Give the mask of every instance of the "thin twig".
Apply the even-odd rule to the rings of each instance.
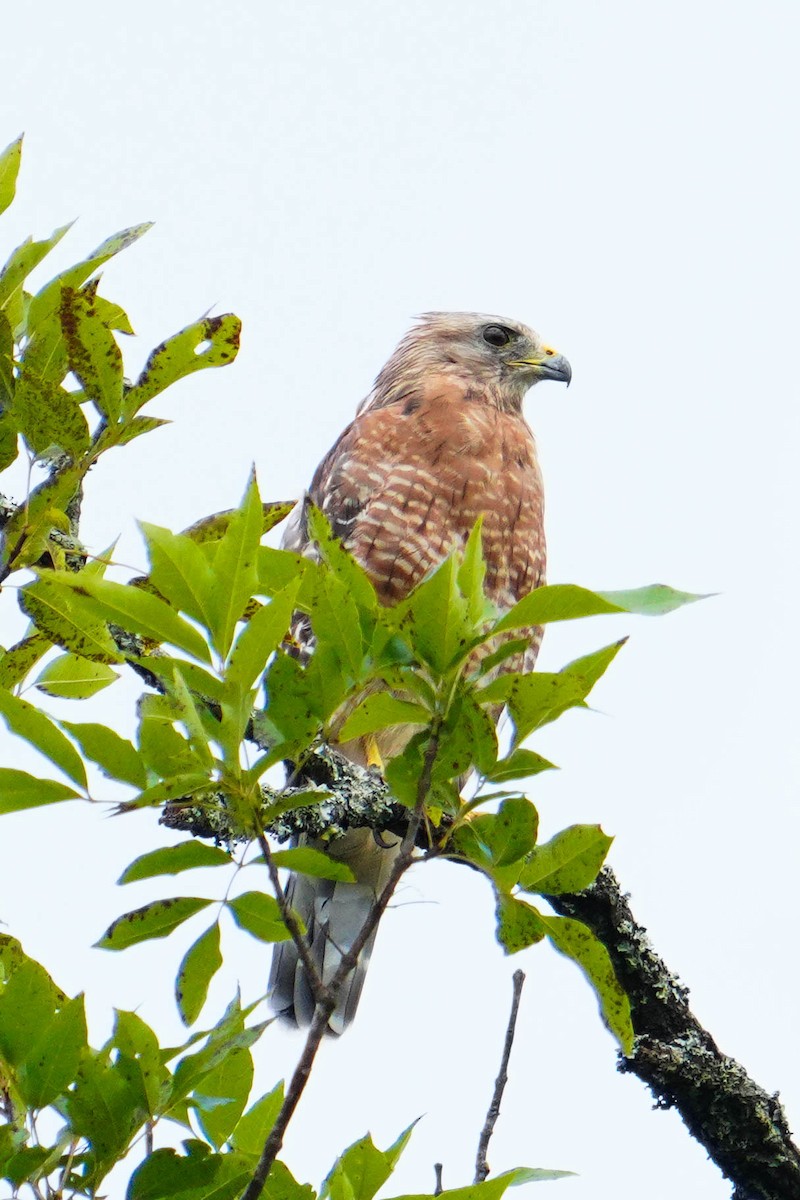
[[[287,1127],[296,1109],[308,1081],[315,1058],[325,1034],[329,1019],[336,1006],[341,989],[357,962],[359,955],[371,936],[388,905],[402,876],[413,862],[416,839],[424,811],[424,806],[431,784],[433,765],[439,745],[438,726],[435,722],[429,740],[417,789],[417,801],[387,883],[373,904],[359,932],[348,951],[342,957],[338,967],[327,987],[321,987],[316,998],[316,1007],[303,1050],[295,1068],[285,1098],[272,1129],[266,1140],[258,1164],[241,1200],[259,1200],[270,1171],[282,1146]]]
[[[323,997],[323,983],[309,948],[308,942],[286,897],[285,891],[281,885],[277,868],[274,862],[271,849],[263,832],[259,832],[256,836],[265,861],[283,922],[290,934],[306,973],[315,1002]]]
[[[490,1140],[500,1113],[500,1106],[504,1090],[508,1080],[508,1068],[514,1037],[522,989],[525,979],[524,971],[517,969],[512,977],[513,989],[512,1005],[507,1026],[500,1068],[495,1084],[493,1094],[479,1141],[476,1162],[474,1184],[483,1183],[488,1176],[490,1169],[486,1159]]]

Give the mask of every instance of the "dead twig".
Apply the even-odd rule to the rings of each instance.
[[[499,1073],[496,1079],[492,1097],[479,1141],[476,1162],[474,1184],[481,1183],[488,1177],[490,1170],[487,1160],[488,1147],[499,1115],[502,1098],[508,1079],[508,1068],[516,1027],[522,989],[525,979],[524,971],[517,969],[512,977],[513,991],[511,1009],[507,1026]]]

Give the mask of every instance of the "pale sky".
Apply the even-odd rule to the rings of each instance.
[[[106,458],[89,479],[83,538],[100,551],[121,531],[120,560],[143,566],[134,517],[178,528],[238,501],[254,458],[265,497],[297,496],[416,313],[436,308],[494,312],[532,324],[573,363],[573,386],[540,386],[526,403],[545,474],[551,580],[614,589],[657,581],[718,596],[662,620],[597,620],[549,630],[539,663],[551,669],[623,633],[632,638],[594,694],[595,713],[571,713],[532,744],[563,767],[532,786],[546,835],[574,821],[599,821],[616,839],[610,859],[657,948],[690,989],[696,1014],[765,1089],[780,1090],[791,1123],[800,1128],[796,945],[800,756],[796,731],[798,400],[794,363],[798,271],[796,142],[798,7],[788,0],[640,4],[637,0],[463,0],[270,4],[32,3],[17,9],[0,48],[0,145],[27,131],[19,199],[0,223],[3,258],[22,237],[80,218],[40,281],[123,226],[154,219],[156,228],[105,271],[103,291],[126,308],[139,337],[123,346],[131,375],[158,341],[214,306],[244,318],[243,352],[232,369],[192,376],[151,408],[175,423]],[[571,1168],[579,1178],[536,1186],[535,1195],[591,1200],[722,1200],[731,1190],[673,1113],[655,1113],[641,1084],[615,1072],[614,1047],[578,970],[541,945],[507,960],[494,942],[489,891],[472,873],[440,866],[413,873],[382,926],[357,1021],[344,1040],[327,1045],[284,1149],[296,1176],[318,1185],[336,1154],[370,1128],[381,1147],[424,1113],[387,1195],[432,1190],[438,1160],[449,1188],[470,1182],[477,1140],[496,1072],[515,966],[528,972],[509,1086],[489,1159],[495,1171],[521,1165]],[[102,809],[68,806],[4,818],[0,827],[0,918],[69,993],[86,989],[94,1044],[103,1041],[114,1006],[137,1009],[167,1044],[181,1036],[169,982],[202,917],[164,942],[113,957],[89,947],[116,915],[160,894],[220,894],[216,875],[115,888],[124,864],[160,840],[153,813],[109,821]],[[216,1019],[239,979],[246,1000],[265,987],[269,950],[227,928],[227,964],[202,1020]],[[274,1026],[254,1049],[262,1092],[291,1069],[302,1042]],[[101,694],[91,717],[67,701],[50,709],[70,719],[129,721],[123,684]],[[2,761],[45,771],[4,734]],[[0,611],[4,645],[19,635],[9,597]]]

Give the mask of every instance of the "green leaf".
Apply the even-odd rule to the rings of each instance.
[[[251,891],[242,894],[232,900],[227,901],[227,906],[238,926],[260,940],[268,943],[288,940],[290,935],[281,917],[278,903],[273,897],[260,892]]]
[[[99,725],[89,722],[61,721],[61,726],[75,739],[87,758],[91,758],[109,779],[117,779],[134,787],[145,787],[148,780],[141,757],[131,744],[105,725]]]
[[[248,1048],[234,1047],[216,1067],[206,1075],[192,1097],[203,1132],[217,1149],[225,1143],[233,1131],[243,1113],[252,1084],[254,1072],[252,1056]]]
[[[37,778],[19,770],[8,768],[0,768],[0,814],[41,806],[66,800],[79,799],[80,795],[67,786],[53,780]]]
[[[167,684],[173,684],[176,672],[180,674],[186,685],[195,695],[218,704],[222,703],[224,696],[224,685],[218,676],[207,671],[197,664],[180,659],[162,656],[143,655],[133,660]]]
[[[334,537],[326,517],[315,505],[308,505],[306,516],[309,536],[316,543],[323,561],[356,604],[369,612],[375,611],[378,606],[377,594],[370,578],[361,566],[343,547],[340,541]]]
[[[45,714],[26,701],[0,688],[0,712],[10,731],[25,739],[56,765],[74,782],[85,789],[87,785],[86,772],[80,756],[66,737]]]
[[[496,616],[496,608],[488,599],[485,593],[486,566],[482,546],[482,533],[483,515],[480,515],[469,536],[461,557],[457,575],[459,589],[467,604],[467,620],[474,626]]]
[[[126,1150],[131,1136],[147,1115],[141,1101],[141,1090],[137,1083],[129,1078],[128,1065],[124,1062],[109,1063],[106,1053],[87,1050],[82,1055],[74,1087],[66,1096],[64,1107],[74,1135],[88,1139],[93,1153],[93,1168],[101,1178],[109,1168]]]
[[[230,855],[220,847],[208,845],[193,839],[172,846],[162,847],[138,857],[127,867],[117,882],[121,885],[161,875],[174,875],[190,869],[231,864],[232,860]]]
[[[150,416],[134,416],[125,425],[113,430],[113,444],[120,446],[126,445],[135,438],[172,423],[171,421]],[[107,448],[102,445],[102,449]]]
[[[231,1050],[237,1047],[250,1048],[272,1021],[267,1021],[249,1028],[244,1028],[244,1017],[256,1007],[257,1002],[241,1010],[238,994],[215,1028],[210,1031],[206,1045],[195,1054],[183,1057],[175,1069],[170,1103],[173,1104],[195,1090],[208,1073],[222,1063]]]
[[[192,897],[179,897],[174,899],[159,900],[127,913],[117,919],[95,945],[99,948],[121,950],[143,941],[166,937],[184,922],[213,902],[207,899]]]
[[[324,853],[309,846],[300,846],[273,852],[272,859],[276,866],[316,878],[345,882],[355,882],[356,878],[351,869],[342,862],[336,861]]]
[[[515,726],[514,749],[533,731],[554,720],[569,708],[582,703],[585,692],[580,679],[572,676],[537,671],[528,675],[511,674],[502,676],[478,693],[481,701],[506,701]]]
[[[168,1069],[163,1065],[158,1041],[152,1029],[135,1013],[116,1009],[113,1043],[125,1061],[122,1065],[130,1083],[138,1086],[141,1098],[149,1116],[153,1118],[159,1115],[168,1091],[170,1076]]]
[[[238,1200],[252,1176],[253,1163],[251,1158],[233,1153],[216,1154],[210,1153],[205,1143],[195,1141],[183,1143],[189,1152],[186,1156],[178,1155],[174,1149],[159,1149],[144,1159],[131,1176],[124,1200]],[[300,1196],[299,1185],[297,1194],[288,1188],[276,1194],[275,1200],[313,1200],[313,1194]],[[271,1200],[269,1181],[264,1192],[265,1200]],[[273,1173],[283,1165],[276,1162]]]
[[[23,360],[21,372],[16,385],[11,413],[17,429],[35,455],[42,455],[56,447],[67,453],[74,459],[80,458],[90,446],[90,434],[88,425],[79,403],[80,395],[71,393],[54,381],[36,377]]]
[[[70,369],[82,385],[85,395],[111,423],[116,422],[120,415],[123,393],[123,369],[122,356],[113,334],[97,314],[92,294],[66,286],[62,288],[60,316]]]
[[[0,686],[10,690],[23,682],[33,667],[53,645],[48,637],[34,629],[32,633],[27,634],[21,641],[0,655]]]
[[[136,241],[152,227],[152,223],[145,223],[123,230],[107,239],[85,259],[63,271],[43,287],[33,298],[31,302],[28,323],[31,330],[36,330],[49,315],[57,311],[60,304],[62,287],[77,288],[100,266]]]
[[[117,304],[94,293],[93,299],[96,315],[107,328],[123,333],[129,336],[133,336],[135,331],[126,312]]]
[[[158,592],[172,605],[206,626],[209,624],[208,607],[214,581],[211,569],[198,545],[190,538],[181,534],[177,535],[162,527],[140,522],[140,527],[146,539],[151,566],[150,580]]]
[[[41,578],[85,599],[89,610],[95,618],[112,622],[127,630],[161,642],[172,644],[199,660],[210,661],[208,648],[202,635],[180,617],[160,598],[137,587],[117,583],[81,572],[71,573],[42,571]]]
[[[300,664],[293,658],[279,651],[269,666],[264,681],[266,699],[264,720],[275,732],[275,739],[278,756],[274,761],[279,761],[281,756],[291,758],[295,752],[303,750],[314,740],[322,720],[318,707],[319,697]]]
[[[257,589],[257,558],[263,523],[262,508],[254,476],[250,482],[241,507],[233,516],[216,552],[213,569],[214,584],[210,589],[208,597],[209,628],[212,634],[214,644],[221,656],[228,656],[236,624],[242,619],[247,602]]]
[[[646,615],[659,615],[706,597],[702,595],[677,591],[664,585],[654,585],[634,590],[611,592],[595,592],[573,585],[550,585],[539,588],[525,596],[496,625],[493,632],[597,615],[624,612]]]
[[[431,713],[420,704],[398,699],[386,691],[380,691],[366,697],[353,711],[345,722],[338,735],[338,740],[344,742],[393,726],[415,724],[426,726],[431,720]]]
[[[125,803],[124,812],[136,808],[156,806],[172,800],[187,800],[209,790],[209,780],[206,774],[190,771],[175,776],[146,788],[133,800]]]
[[[281,1080],[272,1091],[264,1095],[254,1102],[241,1118],[236,1126],[231,1139],[233,1146],[240,1152],[258,1157],[262,1152],[266,1138],[273,1127],[284,1100],[284,1084]]]
[[[609,591],[599,592],[595,594],[622,611],[634,614],[654,616],[666,614],[686,605],[708,598],[714,594],[694,594],[676,590],[664,584],[654,584],[645,587],[620,591]]]
[[[233,361],[238,353],[241,324],[240,319],[230,313],[221,316],[203,318],[169,338],[152,352],[135,386],[126,396],[125,405],[127,414],[132,415],[151,399],[179,379],[199,369],[223,366]]]
[[[627,642],[628,638],[622,638],[616,642],[571,662],[564,667],[559,674],[579,679],[585,698],[604,673],[619,651]]]
[[[401,1153],[407,1143],[413,1128],[411,1125],[388,1151],[380,1151],[374,1144],[369,1133],[353,1144],[339,1157],[323,1183],[320,1193],[320,1200],[372,1200],[391,1174]]]
[[[258,553],[258,592],[271,596],[282,590],[293,580],[299,576],[315,575],[318,565],[293,552],[268,546],[260,546]]]
[[[0,412],[0,471],[3,471],[15,461],[19,453],[18,440],[18,431],[10,410],[11,401],[8,392],[4,387],[2,351],[0,349],[0,402],[3,406],[4,411]],[[0,326],[4,320],[4,314],[0,313]]]
[[[21,160],[21,154],[23,137],[21,135],[0,153],[0,213],[4,212],[10,205],[14,198],[16,190],[16,183]]]
[[[506,894],[497,894],[497,939],[507,953],[511,954],[543,940],[547,932],[542,914],[525,902]]]
[[[72,222],[55,230],[51,236],[39,242],[34,242],[30,237],[14,250],[0,273],[0,308],[9,310],[20,300],[22,284],[27,276],[58,243],[71,227]],[[17,321],[11,318],[11,325],[15,325]]]
[[[603,1017],[609,1029],[619,1042],[624,1054],[630,1056],[633,1048],[634,1033],[631,1021],[629,1000],[615,974],[607,949],[586,925],[574,919],[552,915],[541,915],[540,919],[551,942],[557,950],[577,963],[592,986],[599,1001]]]
[[[578,892],[589,886],[595,879],[604,862],[614,838],[606,836],[598,825],[574,825],[558,833],[548,842],[534,849],[519,878],[519,884],[524,890],[547,895]]]
[[[535,845],[538,831],[538,814],[534,805],[524,797],[519,796],[503,801],[497,814],[481,814],[473,818],[470,825],[489,851],[493,864],[498,867],[504,867],[516,862],[529,853]]]
[[[459,689],[451,705],[439,735],[439,745],[435,762],[433,776],[436,781],[459,779],[474,766],[483,775],[495,766],[498,750],[495,726],[490,714],[476,702],[474,694]]]
[[[85,467],[71,465],[62,467],[30,493],[25,502],[16,508],[6,523],[2,559],[3,563],[16,570],[37,562],[51,547],[49,540],[52,531],[55,527],[62,531],[68,527],[68,519],[64,511],[73,498],[85,471]]]
[[[86,699],[96,694],[117,680],[120,676],[106,664],[68,653],[51,660],[36,678],[35,686],[47,695],[68,699]]]
[[[83,995],[67,1000],[57,1012],[36,1031],[17,1073],[17,1080],[22,1098],[30,1108],[40,1109],[50,1104],[65,1091],[75,1078],[82,1052],[87,1048],[87,1034]]]
[[[207,784],[209,776],[207,762],[196,755],[190,741],[176,729],[174,723],[179,717],[179,712],[169,698],[162,696],[144,695],[139,702],[139,747],[146,766],[167,781],[181,774],[203,773]]]
[[[294,610],[301,579],[297,578],[273,596],[269,604],[263,606],[252,616],[238,636],[231,651],[225,678],[243,688],[249,688],[264,670],[270,656],[282,641],[288,629]]]
[[[549,1181],[574,1175],[573,1171],[565,1171],[528,1168],[518,1168],[499,1175],[493,1176],[480,1183],[456,1189],[447,1189],[438,1194],[437,1200],[499,1200],[509,1186],[516,1186],[530,1182]],[[433,1200],[432,1196],[416,1195],[405,1195],[392,1200]]]
[[[408,598],[400,603],[395,610],[400,629],[410,638],[413,650],[438,673],[443,673],[459,658],[463,656],[471,645],[475,630],[470,618],[469,605],[460,592],[458,585],[459,566],[452,554],[436,570],[414,589]]]
[[[62,585],[60,578],[41,578],[20,589],[20,604],[39,630],[55,643],[81,657],[102,662],[121,662],[122,658],[103,621],[99,620],[93,608],[77,593]]]
[[[555,765],[540,755],[528,749],[517,749],[500,761],[496,765],[486,776],[487,781],[494,782],[503,782],[532,776],[547,770],[556,769]]]
[[[13,1068],[24,1063],[41,1034],[51,1023],[56,1015],[67,1002],[67,998],[57,987],[42,966],[31,959],[23,957],[7,978],[0,983],[0,1058]]]
[[[175,983],[176,1001],[181,1018],[188,1027],[196,1021],[206,1001],[210,981],[222,965],[219,925],[215,923],[200,936],[191,946],[184,957],[179,968]]]

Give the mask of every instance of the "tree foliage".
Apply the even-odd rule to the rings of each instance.
[[[277,867],[344,880],[348,869],[312,847],[276,850],[264,838],[280,815],[321,799],[267,786],[266,772],[287,759],[300,764],[324,744],[411,724],[417,733],[385,772],[394,800],[423,818],[430,837],[424,854],[479,870],[492,887],[498,940],[508,954],[545,941],[573,960],[597,993],[604,1020],[626,1053],[634,1040],[628,1002],[604,946],[584,923],[552,911],[547,898],[582,890],[596,878],[612,841],[598,825],[572,826],[540,844],[537,809],[528,792],[552,764],[524,742],[570,708],[581,707],[624,643],[614,642],[551,673],[498,672],[499,665],[521,650],[531,626],[610,613],[660,614],[696,598],[661,586],[605,594],[565,585],[543,587],[501,614],[486,600],[479,528],[396,608],[382,607],[366,574],[341,548],[318,511],[310,519],[317,557],[302,557],[262,541],[291,505],[263,502],[253,476],[238,508],[200,521],[182,533],[142,523],[149,564],[148,576],[120,582],[105,577],[114,552],[92,559],[79,542],[79,517],[87,471],[101,458],[164,424],[144,408],[164,390],[195,370],[229,364],[236,357],[240,323],[232,314],[198,320],[156,347],[136,382],[126,380],[118,336],[133,333],[126,313],[99,293],[97,269],[147,231],[142,225],[119,233],[36,291],[25,290],[30,275],[68,230],[14,249],[0,275],[0,467],[9,467],[19,454],[46,468],[46,479],[16,502],[4,501],[1,579],[16,578],[3,603],[18,602],[31,622],[23,639],[0,655],[0,714],[11,732],[34,746],[52,765],[45,779],[7,765],[0,768],[0,814],[73,800],[103,801],[93,782],[99,775],[119,785],[121,813],[178,803],[211,813],[224,810],[235,845],[159,844],[125,868],[120,885],[213,865],[221,876],[217,902],[179,893],[122,913],[97,944],[112,952],[167,935],[204,913],[203,928],[175,969],[174,996],[188,1036],[180,1047],[165,1047],[137,1014],[118,1011],[112,1037],[98,1050],[89,1043],[82,997],[69,998],[10,935],[0,938],[0,1177],[34,1195],[96,1196],[111,1169],[138,1145],[140,1161],[129,1178],[127,1200],[249,1196],[270,1135],[287,1116],[282,1084],[254,1099],[252,1049],[270,1020],[253,1017],[263,997],[244,1005],[236,995],[217,1022],[198,1031],[211,981],[222,963],[220,915],[227,910],[240,932],[263,944],[303,935],[275,884]],[[80,702],[114,684],[126,669],[146,680],[133,741],[104,724],[53,719],[43,706],[48,695]],[[342,1153],[322,1186],[320,1200],[370,1200],[387,1181],[411,1133],[408,1129],[388,1151],[378,1150],[367,1136]],[[497,1200],[508,1186],[560,1174],[521,1168],[443,1195],[458,1200]],[[312,1200],[313,1193],[275,1159],[265,1180],[266,1195]],[[13,200],[21,149],[17,141],[0,156],[0,212]],[[227,899],[228,873],[265,855],[255,890]],[[314,629],[315,652],[304,661],[295,656],[291,628],[299,613]],[[186,1135],[181,1151],[157,1145],[159,1127],[168,1119]],[[505,706],[514,726],[509,746],[499,745],[495,717]],[[472,771],[480,783],[474,799],[463,802],[460,781]],[[43,1109],[57,1117],[55,1138],[39,1137]],[[224,954],[240,953],[237,933]]]

